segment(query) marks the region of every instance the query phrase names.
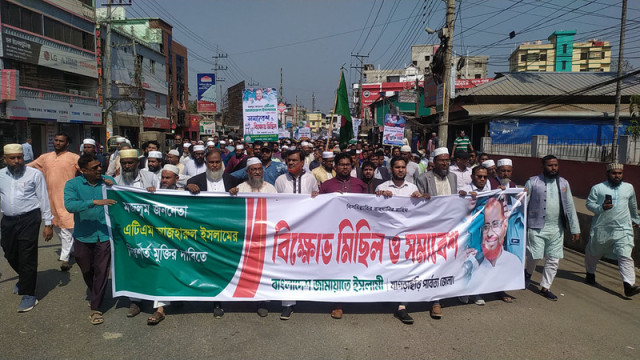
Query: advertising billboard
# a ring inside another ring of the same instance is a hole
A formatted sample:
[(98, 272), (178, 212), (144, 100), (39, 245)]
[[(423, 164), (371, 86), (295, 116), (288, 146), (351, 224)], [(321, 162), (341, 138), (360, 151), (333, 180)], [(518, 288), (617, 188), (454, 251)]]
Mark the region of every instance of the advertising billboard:
[(277, 107), (278, 105), (277, 92), (275, 88), (250, 88), (243, 90), (243, 114), (244, 140), (247, 142), (253, 142), (257, 140), (268, 141), (278, 141), (278, 112)]
[(200, 113), (216, 113), (216, 93), (215, 74), (211, 73), (198, 73), (197, 76), (197, 85), (198, 89), (197, 106), (197, 111)]

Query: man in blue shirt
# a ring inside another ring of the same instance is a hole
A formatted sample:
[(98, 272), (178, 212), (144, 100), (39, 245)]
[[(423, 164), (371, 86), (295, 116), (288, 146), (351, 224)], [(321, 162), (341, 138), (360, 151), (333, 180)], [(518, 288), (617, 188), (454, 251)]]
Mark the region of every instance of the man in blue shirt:
[(104, 319), (100, 307), (108, 279), (108, 269), (110, 262), (111, 252), (104, 205), (113, 205), (117, 201), (110, 199), (103, 199), (102, 191), (105, 178), (115, 182), (113, 178), (101, 175), (102, 167), (94, 154), (85, 154), (79, 158), (78, 163), (82, 175), (67, 181), (64, 191), (64, 202), (66, 210), (74, 214), (74, 238), (75, 258), (82, 272), (84, 280), (90, 292), (90, 305), (91, 309), (90, 322), (95, 325), (103, 323)]

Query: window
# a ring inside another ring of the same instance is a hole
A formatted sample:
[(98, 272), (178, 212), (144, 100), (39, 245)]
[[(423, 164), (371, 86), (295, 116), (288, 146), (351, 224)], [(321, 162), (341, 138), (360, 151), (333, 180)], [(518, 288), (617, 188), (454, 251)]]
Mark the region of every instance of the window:
[(155, 74), (155, 63), (156, 65), (155, 61), (150, 59), (150, 68), (151, 74)]
[(562, 61), (562, 70), (566, 70), (566, 61)]
[(566, 54), (567, 52), (567, 44), (563, 44), (562, 46), (563, 50), (563, 53)]
[(601, 52), (601, 59), (605, 59), (606, 58), (605, 53), (606, 52)]
[(527, 60), (527, 56), (528, 55), (524, 54), (520, 56), (520, 62), (526, 62)]
[(474, 64), (474, 68), (482, 68), (482, 63), (480, 62), (475, 62)]
[(584, 51), (581, 51), (580, 56), (580, 60), (587, 60), (588, 52), (586, 50), (582, 50)]
[(1, 14), (3, 22), (9, 25), (20, 28), (24, 30), (42, 35), (42, 15), (39, 14), (13, 4), (6, 2), (2, 2), (2, 12)]
[(430, 56), (425, 56), (425, 61), (430, 61)]
[(416, 66), (417, 65), (417, 61), (412, 61), (412, 65)]
[(44, 19), (44, 35), (51, 38), (86, 50), (93, 51), (95, 50), (95, 38), (93, 34), (82, 31), (45, 16)]
[(541, 53), (539, 57), (539, 60), (542, 61), (547, 61), (547, 54), (545, 53)]
[(475, 79), (481, 79), (481, 74), (475, 74)]

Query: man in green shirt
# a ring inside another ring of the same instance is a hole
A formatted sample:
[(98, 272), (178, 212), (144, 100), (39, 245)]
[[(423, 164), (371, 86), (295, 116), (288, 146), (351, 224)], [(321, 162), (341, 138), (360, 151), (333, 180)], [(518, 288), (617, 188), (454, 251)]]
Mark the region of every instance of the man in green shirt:
[(464, 130), (461, 130), (458, 137), (454, 140), (454, 144), (452, 154), (454, 154), (458, 151), (462, 151), (466, 152), (474, 150), (469, 139), (466, 135)]
[(99, 310), (108, 280), (108, 270), (111, 254), (110, 245), (104, 205), (113, 205), (117, 201), (110, 199), (103, 199), (103, 191), (104, 179), (109, 179), (115, 183), (114, 179), (108, 176), (101, 176), (101, 164), (93, 154), (85, 154), (79, 158), (78, 163), (82, 175), (74, 178), (66, 182), (64, 192), (64, 203), (67, 211), (74, 214), (74, 236), (75, 258), (82, 272), (84, 280), (90, 292), (90, 305), (91, 309), (90, 322), (95, 325), (103, 323), (104, 319)]

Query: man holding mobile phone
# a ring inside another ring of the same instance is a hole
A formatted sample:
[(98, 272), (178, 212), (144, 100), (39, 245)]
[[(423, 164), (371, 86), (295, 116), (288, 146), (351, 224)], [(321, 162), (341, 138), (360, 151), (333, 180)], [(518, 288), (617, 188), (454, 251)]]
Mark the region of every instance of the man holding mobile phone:
[(623, 181), (623, 164), (612, 163), (607, 166), (607, 180), (592, 187), (586, 205), (588, 209), (594, 213), (590, 234), (590, 238), (585, 250), (586, 284), (596, 285), (595, 274), (598, 261), (602, 256), (618, 260), (620, 272), (623, 282), (625, 296), (629, 297), (640, 293), (640, 287), (634, 286), (635, 282), (634, 264), (631, 254), (634, 244), (634, 237), (633, 226), (638, 227), (640, 223), (634, 189), (632, 185)]

